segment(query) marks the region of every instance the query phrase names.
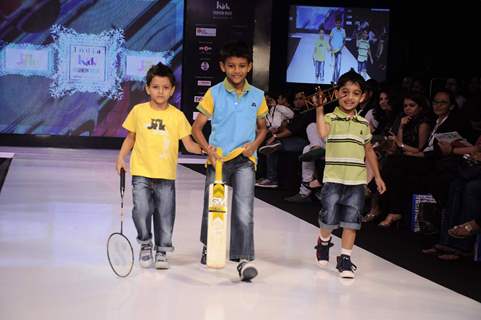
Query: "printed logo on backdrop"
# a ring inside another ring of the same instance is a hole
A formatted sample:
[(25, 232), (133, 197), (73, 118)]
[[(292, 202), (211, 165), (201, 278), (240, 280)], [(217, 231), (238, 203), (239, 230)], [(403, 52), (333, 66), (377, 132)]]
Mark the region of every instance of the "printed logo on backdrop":
[(203, 37), (216, 37), (216, 28), (210, 28), (200, 27), (196, 27), (196, 36)]
[(209, 80), (197, 80), (197, 86), (203, 86), (210, 87), (211, 85), (211, 81)]
[(105, 46), (75, 45), (71, 45), (70, 48), (69, 66), (68, 81), (93, 81), (104, 82), (106, 78), (106, 68), (105, 64), (106, 56), (106, 50)]
[(212, 54), (213, 48), (212, 46), (205, 44), (201, 44), (198, 46), (198, 50), (200, 54), (202, 54), (207, 55)]
[(53, 76), (53, 81), (50, 87), (50, 93), (55, 98), (70, 94), (77, 92), (93, 92), (112, 99), (120, 99), (122, 96), (122, 90), (120, 85), (121, 79), (118, 71), (118, 64), (117, 59), (121, 51), (121, 48), (124, 43), (123, 31), (119, 29), (114, 29), (109, 31), (105, 31), (97, 35), (93, 34), (82, 34), (68, 28), (58, 25), (54, 25), (51, 29), (52, 36), (54, 40), (53, 47), (57, 52), (58, 60), (58, 70)]
[(195, 103), (199, 103), (202, 99), (203, 96), (194, 96), (194, 101)]
[(208, 62), (206, 61), (202, 61), (200, 65), (200, 69), (204, 71), (205, 71), (209, 70), (210, 66)]
[(45, 46), (26, 43), (19, 44), (13, 43), (5, 43), (0, 48), (0, 76), (8, 75), (39, 76), (47, 77), (52, 80), (49, 90), (52, 97), (56, 98), (79, 92), (91, 92), (115, 100), (121, 99), (122, 95), (121, 81), (145, 81), (145, 74), (151, 66), (160, 62), (170, 66), (175, 53), (171, 51), (163, 51), (159, 52), (126, 50), (122, 47), (125, 43), (122, 29), (105, 30), (99, 34), (86, 34), (78, 33), (74, 30), (60, 25), (54, 25), (50, 30), (53, 40), (52, 44)]
[(173, 58), (173, 53), (170, 51), (155, 52), (147, 51), (138, 51), (124, 50), (122, 53), (122, 76), (123, 80), (132, 81), (145, 81), (145, 75), (152, 65), (158, 64), (160, 62), (166, 65), (170, 64)]
[(232, 11), (230, 7), (229, 2), (225, 1), (216, 1), (216, 5), (214, 10), (212, 12), (213, 19), (231, 19), (232, 17)]
[(50, 46), (45, 46), (29, 44), (8, 44), (0, 50), (0, 75), (15, 74), (27, 76), (42, 76), (49, 77), (53, 75), (54, 63), (54, 49)]

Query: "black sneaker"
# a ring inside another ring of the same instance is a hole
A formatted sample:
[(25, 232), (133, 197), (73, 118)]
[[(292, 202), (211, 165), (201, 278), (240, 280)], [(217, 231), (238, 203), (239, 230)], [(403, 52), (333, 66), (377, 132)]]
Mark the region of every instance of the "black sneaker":
[(281, 142), (276, 140), (271, 144), (266, 145), (261, 147), (258, 149), (259, 153), (266, 155), (268, 155), (280, 149), (281, 147)]
[(205, 266), (206, 264), (207, 259), (206, 254), (207, 254), (207, 250), (206, 246), (203, 246), (201, 257), (200, 263)]
[(311, 161), (315, 161), (321, 159), (325, 156), (325, 149), (320, 147), (316, 147), (318, 148), (314, 148), (305, 153), (299, 156), (299, 160), (302, 161), (310, 162)]
[(329, 251), (330, 247), (334, 246), (334, 245), (331, 240), (332, 240), (332, 236), (328, 241), (322, 241), (319, 237), (318, 240), (317, 244), (315, 247), (316, 251), (316, 255), (318, 263), (321, 266), (325, 266), (328, 264), (329, 258)]
[(307, 203), (312, 202), (310, 195), (306, 195), (298, 193), (297, 194), (284, 198), (285, 201), (295, 203)]
[(240, 260), (242, 261), (238, 264), (237, 268), (239, 275), (241, 281), (249, 282), (254, 278), (257, 276), (258, 272), (253, 263), (246, 260)]
[(352, 263), (349, 255), (341, 255), (337, 257), (337, 263), (336, 267), (339, 272), (340, 272), (340, 276), (343, 278), (347, 278), (352, 279), (354, 278), (354, 272), (357, 268), (357, 266)]
[(278, 187), (278, 183), (276, 181), (272, 181), (269, 179), (263, 179), (255, 184), (256, 187), (267, 188), (276, 188)]

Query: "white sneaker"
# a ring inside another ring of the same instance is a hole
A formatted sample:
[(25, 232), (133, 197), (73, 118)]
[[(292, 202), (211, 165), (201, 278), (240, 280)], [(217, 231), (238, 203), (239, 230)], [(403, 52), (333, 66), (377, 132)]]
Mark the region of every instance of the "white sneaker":
[(168, 261), (167, 258), (166, 253), (162, 251), (158, 251), (156, 252), (155, 263), (155, 268), (158, 269), (168, 269), (169, 267)]
[(148, 243), (146, 244), (142, 244), (141, 247), (139, 257), (139, 262), (142, 268), (148, 268), (152, 266), (153, 261), (152, 248), (152, 243)]

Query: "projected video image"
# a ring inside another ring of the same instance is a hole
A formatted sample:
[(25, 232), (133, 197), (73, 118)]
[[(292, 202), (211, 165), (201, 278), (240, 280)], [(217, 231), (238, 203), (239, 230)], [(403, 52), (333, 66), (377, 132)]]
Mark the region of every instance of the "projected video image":
[(30, 1), (0, 1), (0, 98), (0, 134), (68, 135), (79, 136), (99, 136), (118, 137), (126, 135), (121, 125), (132, 106), (148, 99), (143, 88), (146, 71), (154, 64), (162, 61), (174, 70), (177, 91), (171, 101), (175, 105), (180, 105), (181, 82), (181, 67), (184, 1), (115, 0), (85, 1), (34, 0)]
[(389, 9), (299, 6), (298, 6), (290, 6), (289, 26), (287, 82), (321, 84), (327, 84), (336, 83), (340, 75), (350, 70), (351, 68), (363, 75), (366, 80), (372, 78), (381, 81), (385, 79), (387, 64), (387, 52), (389, 37)]

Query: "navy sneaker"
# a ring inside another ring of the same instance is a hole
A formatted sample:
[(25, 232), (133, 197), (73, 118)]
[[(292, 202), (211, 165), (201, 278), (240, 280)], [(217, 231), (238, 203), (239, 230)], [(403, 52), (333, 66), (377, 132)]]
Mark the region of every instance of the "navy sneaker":
[(240, 280), (245, 282), (249, 282), (258, 275), (258, 272), (253, 263), (246, 260), (241, 260), (237, 267), (237, 268), (239, 274)]
[(206, 264), (207, 259), (206, 254), (207, 254), (207, 250), (206, 246), (203, 246), (201, 257), (200, 263), (205, 266)]
[(357, 268), (357, 266), (352, 263), (349, 255), (341, 255), (337, 257), (337, 264), (336, 269), (340, 272), (340, 276), (343, 278), (347, 278), (352, 279), (354, 278), (354, 272)]
[(317, 244), (315, 247), (316, 251), (316, 255), (318, 263), (321, 266), (325, 266), (328, 264), (329, 258), (329, 249), (335, 245), (331, 242), (332, 238), (332, 237), (327, 241), (322, 241), (319, 237), (318, 240)]

